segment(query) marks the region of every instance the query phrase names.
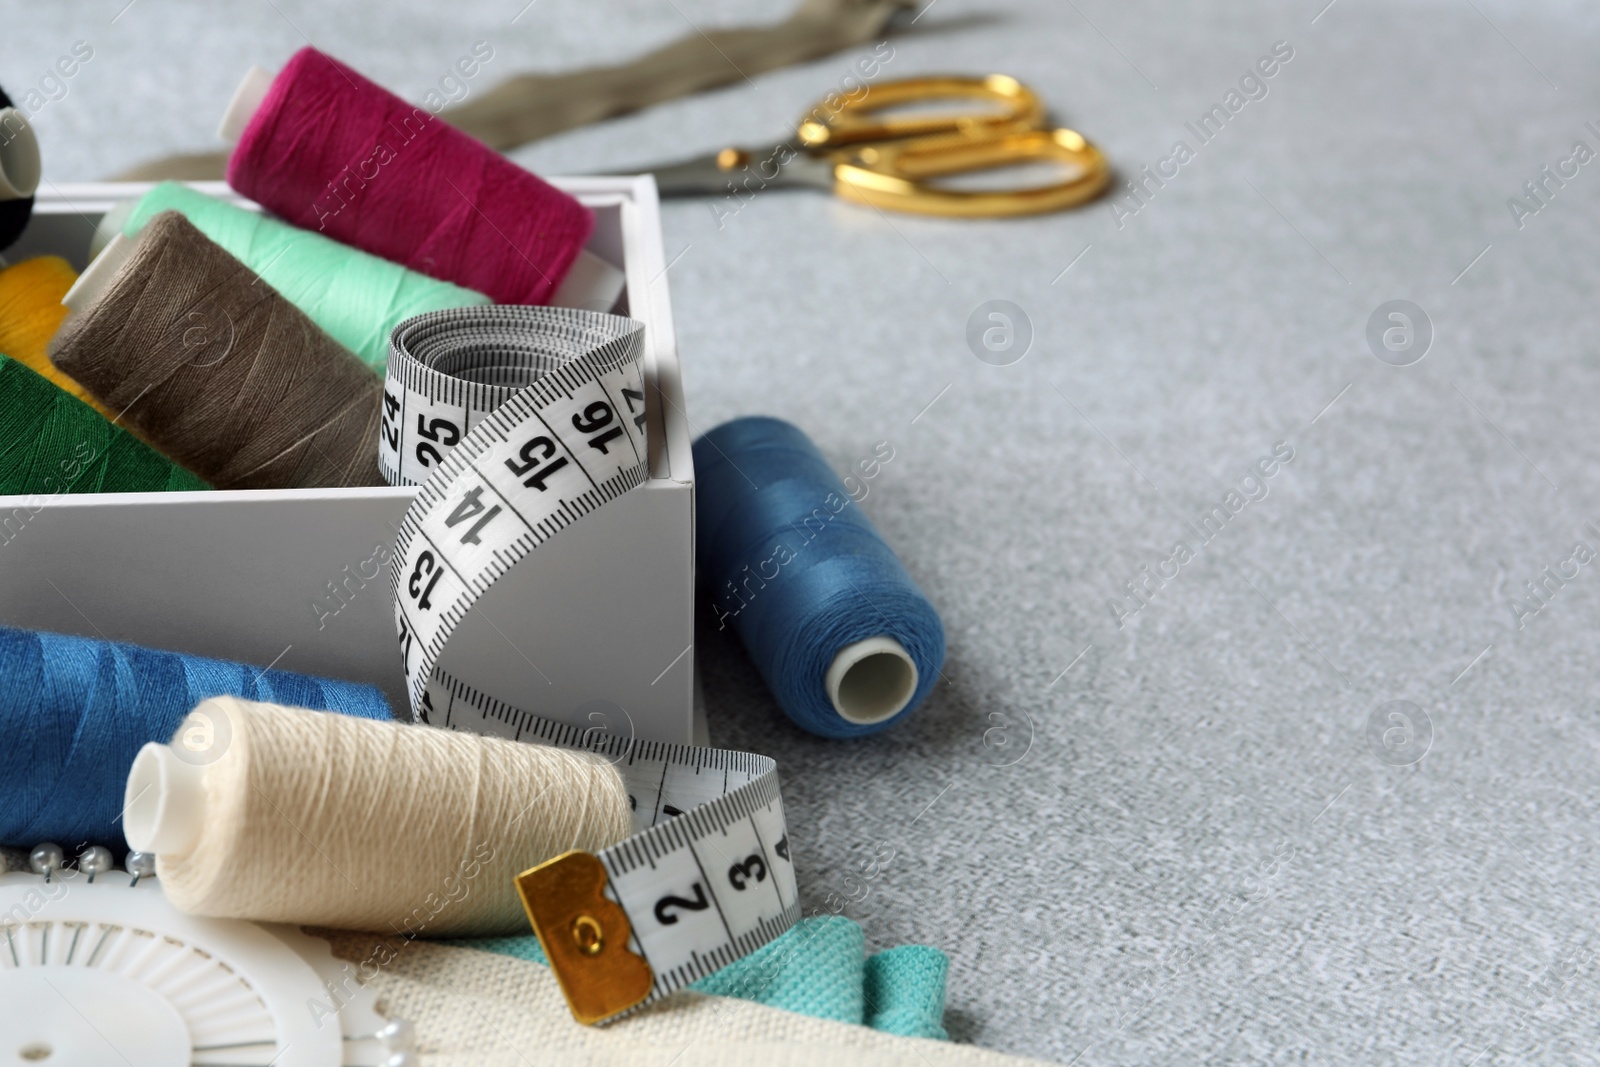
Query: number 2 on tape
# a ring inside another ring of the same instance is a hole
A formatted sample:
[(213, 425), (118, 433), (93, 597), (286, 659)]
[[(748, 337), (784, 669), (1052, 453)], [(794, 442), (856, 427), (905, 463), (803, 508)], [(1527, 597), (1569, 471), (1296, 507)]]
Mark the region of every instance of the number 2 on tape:
[(390, 483), (422, 485), (400, 526), (392, 575), (396, 623), (413, 716), (423, 722), (598, 752), (613, 762), (627, 787), (636, 833), (597, 855), (572, 851), (521, 874), (517, 882), (527, 913), (576, 1018), (585, 1023), (603, 1022), (688, 984), (748, 954), (792, 926), (801, 913), (774, 761), (746, 753), (593, 736), (593, 731), (542, 719), (490, 697), (437, 667), (449, 637), (470, 608), (499, 578), (560, 530), (644, 482), (647, 458), (642, 324), (626, 318), (563, 308), (493, 306), (432, 312), (400, 323), (392, 336), (379, 441), (379, 464)]

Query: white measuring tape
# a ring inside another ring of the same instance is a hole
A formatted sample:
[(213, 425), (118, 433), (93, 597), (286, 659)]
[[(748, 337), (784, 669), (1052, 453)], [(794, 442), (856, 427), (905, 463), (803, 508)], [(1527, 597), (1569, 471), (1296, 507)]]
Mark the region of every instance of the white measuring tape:
[(617, 738), (598, 740), (591, 730), (550, 722), (485, 695), (436, 667), (456, 625), (494, 582), (560, 530), (646, 480), (643, 325), (631, 319), (574, 309), (502, 305), (433, 312), (401, 322), (391, 338), (379, 459), (391, 484), (422, 484), (400, 527), (392, 576), (397, 624), (413, 716), (424, 723), (600, 752), (613, 760), (627, 787), (637, 833), (597, 855), (569, 852), (518, 877), (524, 905), (576, 1018), (587, 1023), (604, 1021), (701, 978), (766, 944), (798, 921), (800, 910), (774, 761), (752, 754)]

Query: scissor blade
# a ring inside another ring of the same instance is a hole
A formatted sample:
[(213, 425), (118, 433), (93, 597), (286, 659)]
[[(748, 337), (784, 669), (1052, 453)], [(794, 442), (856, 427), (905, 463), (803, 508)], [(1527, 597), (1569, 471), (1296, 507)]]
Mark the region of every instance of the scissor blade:
[[(654, 175), (662, 198), (732, 195), (744, 196), (766, 188), (815, 188), (830, 192), (834, 187), (833, 167), (830, 163), (795, 151), (784, 145), (768, 149), (726, 150), (681, 161), (608, 172), (615, 175), (649, 173)], [(725, 169), (721, 162), (729, 151), (737, 152), (748, 162)]]

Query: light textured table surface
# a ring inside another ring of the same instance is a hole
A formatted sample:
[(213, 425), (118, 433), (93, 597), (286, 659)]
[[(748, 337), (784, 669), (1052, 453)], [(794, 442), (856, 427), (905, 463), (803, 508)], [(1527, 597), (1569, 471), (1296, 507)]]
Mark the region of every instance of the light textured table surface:
[[(1002, 70), (1024, 78), (1131, 176), (1188, 141), (1194, 157), (1120, 221), (1107, 203), (1045, 219), (983, 223), (888, 217), (815, 194), (765, 192), (720, 225), (705, 203), (666, 208), (667, 255), (692, 419), (702, 429), (739, 414), (769, 412), (801, 424), (842, 469), (887, 440), (896, 452), (863, 504), (943, 613), (949, 637), (948, 681), (905, 727), (866, 742), (828, 743), (802, 734), (779, 715), (736, 643), (703, 623), (699, 648), (716, 740), (779, 758), (807, 904), (817, 906), (878, 845), (895, 854), (851, 908), (874, 946), (923, 941), (950, 953), (949, 1029), (958, 1040), (1085, 1065), (1215, 1062), (1489, 1064), (1600, 1061), (1600, 866), (1596, 862), (1600, 566), (1567, 563), (1578, 540), (1600, 551), (1600, 447), (1594, 289), (1600, 274), (1600, 160), (1545, 188), (1548, 203), (1518, 220), (1506, 201), (1585, 145), (1600, 151), (1600, 14), (1591, 6), (1460, 0), (1120, 4), (1102, 0), (939, 0), (895, 46), (884, 74)], [(539, 1), (517, 17), (520, 1), (371, 4), (273, 0), (234, 5), (102, 1), (9, 6), (0, 35), (0, 83), (17, 96), (79, 38), (95, 55), (35, 119), (53, 181), (91, 180), (152, 155), (211, 147), (214, 118), (247, 64), (278, 65), (307, 38), (415, 99), (478, 39), (497, 49), (485, 77), (614, 59), (703, 26), (778, 17), (779, 6), (697, 0)], [(549, 173), (614, 168), (746, 140), (770, 142), (853, 62), (844, 54), (544, 142), (516, 157)], [(1135, 615), (1123, 585), (1162, 562), (1280, 441), (1294, 452), (1241, 508)], [(1014, 301), (1032, 322), (1032, 349), (1010, 367), (981, 363), (965, 342), (968, 314), (990, 298)], [(1376, 359), (1365, 334), (1375, 308), (1399, 298), (1421, 306), (1434, 334), (1425, 358), (1402, 368)], [(1208, 144), (1187, 130), (1280, 40), (1294, 53)], [(1578, 574), (1520, 615), (1510, 605), (1548, 567)], [(1412, 747), (1381, 705), (1411, 701)]]

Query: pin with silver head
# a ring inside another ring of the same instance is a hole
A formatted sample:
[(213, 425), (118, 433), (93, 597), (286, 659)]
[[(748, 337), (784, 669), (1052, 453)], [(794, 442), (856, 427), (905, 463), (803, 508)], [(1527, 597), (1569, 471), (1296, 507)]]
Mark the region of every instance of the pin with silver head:
[(418, 1067), (420, 1062), (413, 1050), (415, 1041), (415, 1027), (410, 1021), (402, 1018), (393, 1018), (373, 1034), (346, 1035), (344, 1041), (360, 1041), (373, 1040), (379, 1042), (389, 1054), (382, 1062), (382, 1067)]
[(35, 847), (30, 853), (29, 864), (34, 873), (44, 876), (47, 885), (52, 879), (54, 872), (62, 868), (65, 858), (62, 848), (58, 845), (51, 842), (43, 842)]
[(125, 868), (131, 876), (130, 887), (135, 887), (143, 878), (156, 876), (156, 855), (151, 852), (133, 850), (128, 852), (125, 861)]
[(88, 884), (93, 884), (97, 874), (105, 873), (113, 868), (113, 858), (110, 850), (102, 846), (90, 846), (80, 853), (78, 860), (78, 868), (88, 875)]

